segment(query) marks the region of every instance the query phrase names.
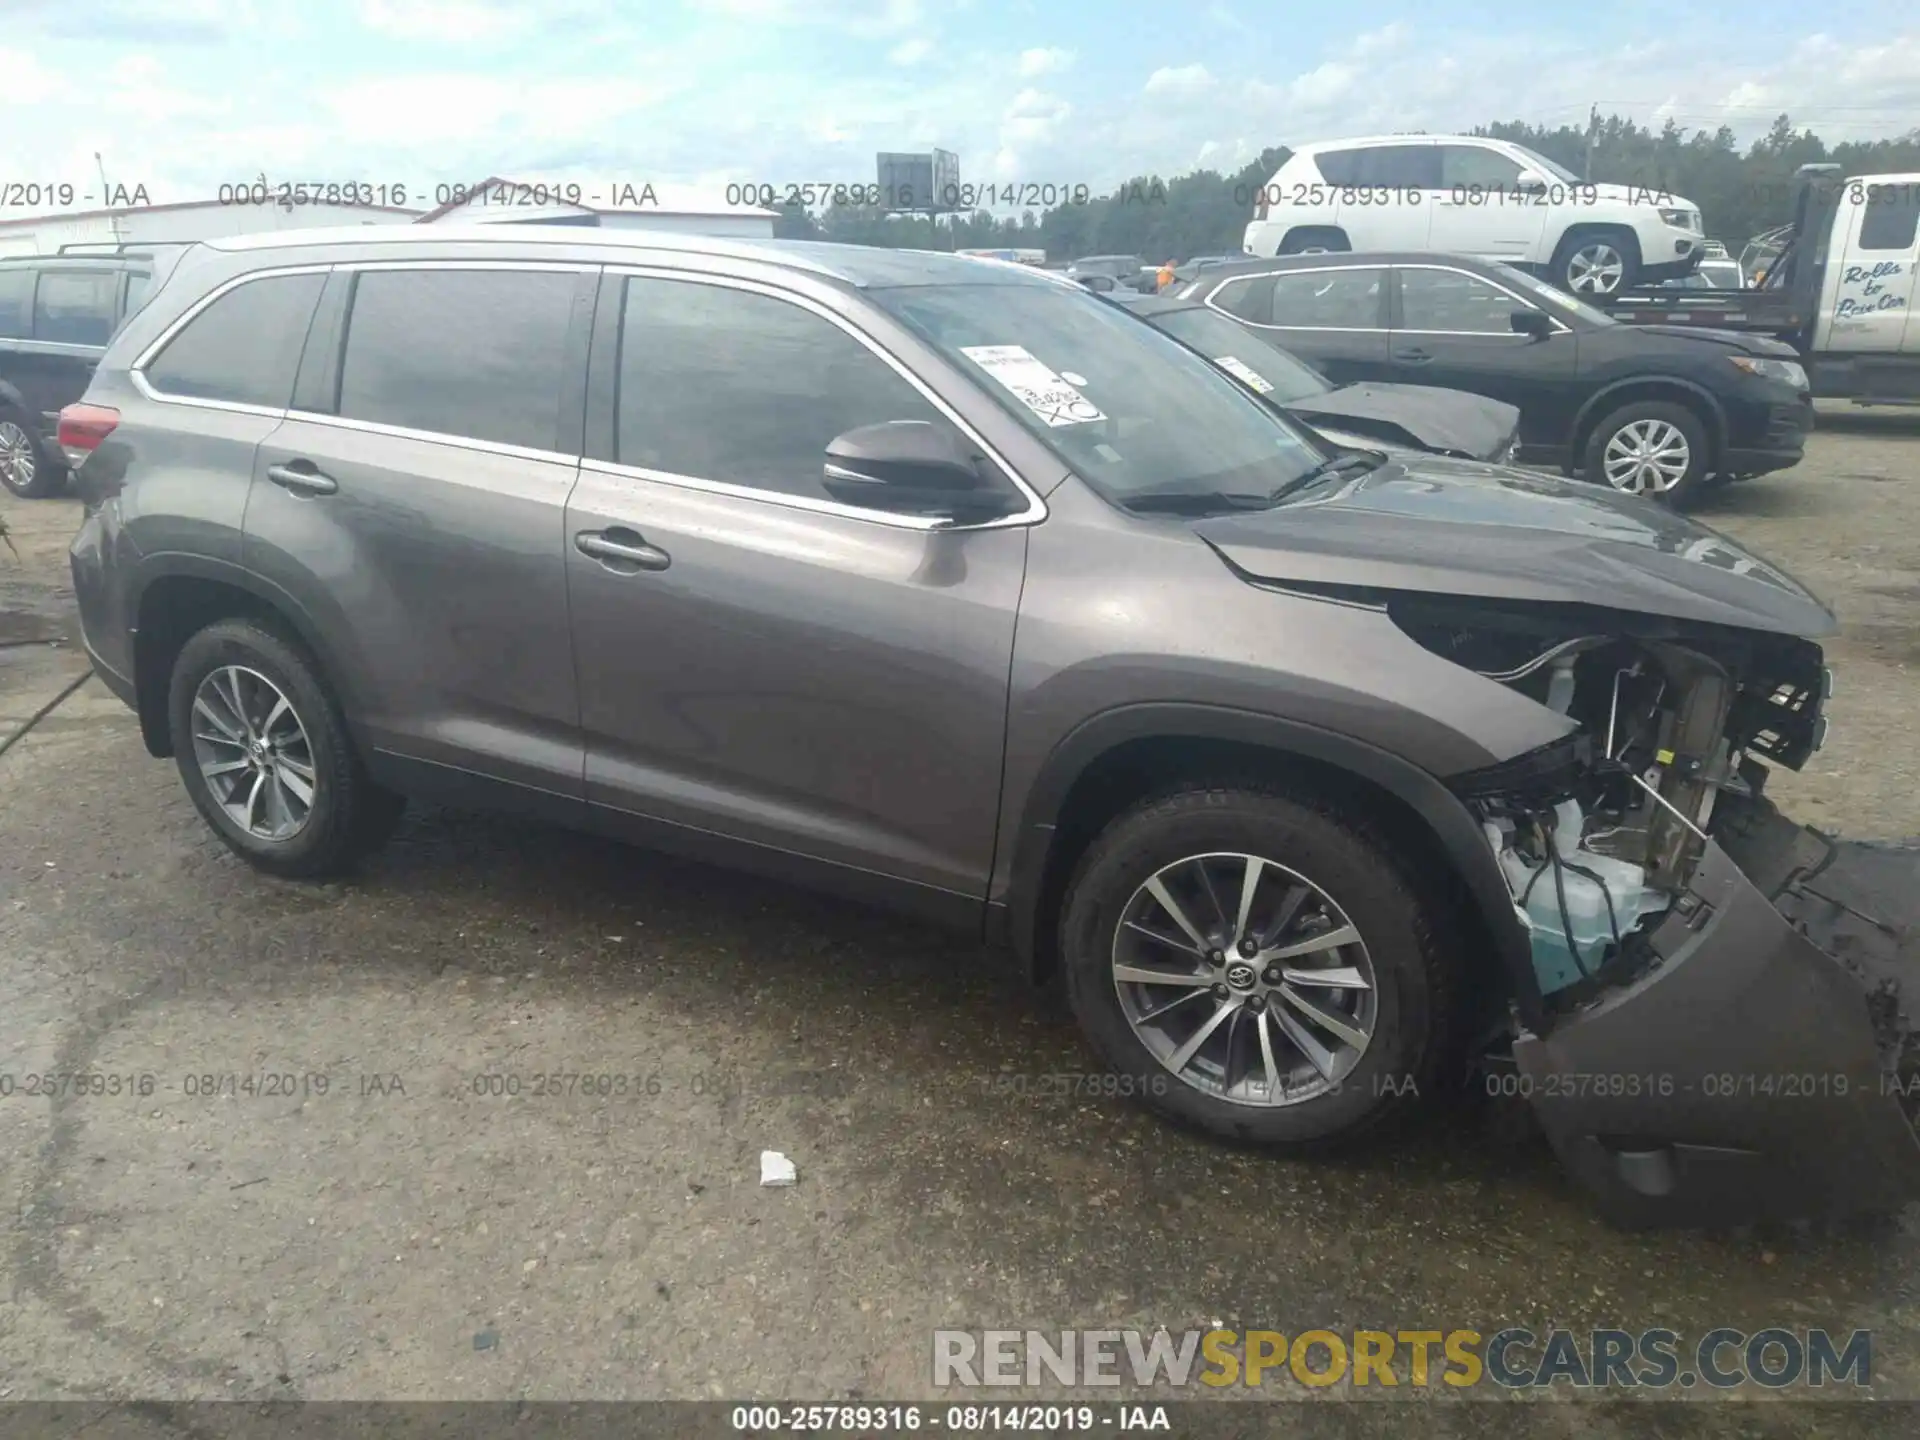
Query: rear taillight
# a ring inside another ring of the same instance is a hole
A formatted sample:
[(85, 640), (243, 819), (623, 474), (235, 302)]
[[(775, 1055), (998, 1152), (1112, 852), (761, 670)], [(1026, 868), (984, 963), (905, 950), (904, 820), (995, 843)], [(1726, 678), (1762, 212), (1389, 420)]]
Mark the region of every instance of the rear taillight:
[(64, 408), (59, 414), (57, 439), (71, 469), (77, 470), (81, 465), (117, 426), (120, 416), (116, 408), (76, 402)]
[(1268, 219), (1268, 205), (1264, 189), (1255, 205), (1254, 217), (1255, 221), (1264, 221)]

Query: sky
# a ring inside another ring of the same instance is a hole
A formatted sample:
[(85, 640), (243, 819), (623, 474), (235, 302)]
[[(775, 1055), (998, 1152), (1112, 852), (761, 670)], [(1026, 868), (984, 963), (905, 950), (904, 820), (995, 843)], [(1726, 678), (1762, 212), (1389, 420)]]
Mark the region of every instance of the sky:
[(143, 186), (154, 203), (213, 198), (222, 182), (314, 180), (406, 185), (413, 196), (487, 176), (600, 185), (874, 183), (876, 150), (955, 150), (963, 181), (1103, 188), (1136, 174), (1236, 168), (1266, 146), (1410, 129), (1444, 132), (1498, 119), (1582, 124), (1592, 103), (1655, 125), (1670, 114), (1688, 129), (1730, 124), (1745, 141), (1784, 110), (1828, 139), (1873, 138), (1920, 127), (1920, 9), (1909, 0), (1750, 1), (1714, 6), (1612, 0), (1606, 5), (1516, 7), (1465, 0), (1299, 6), (1216, 0), (1161, 6), (1079, 0), (437, 0), (0, 0), (0, 219), (24, 218), (31, 183)]

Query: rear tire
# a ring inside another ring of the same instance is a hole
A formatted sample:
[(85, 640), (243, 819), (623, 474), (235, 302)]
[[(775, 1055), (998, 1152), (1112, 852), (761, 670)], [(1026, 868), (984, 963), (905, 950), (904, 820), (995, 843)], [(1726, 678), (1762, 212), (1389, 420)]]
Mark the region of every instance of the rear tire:
[(357, 755), (340, 708), (314, 663), (295, 642), (256, 621), (236, 618), (214, 622), (188, 640), (175, 661), (167, 706), (173, 750), (186, 791), (206, 822), (233, 851), (261, 871), (289, 878), (314, 878), (338, 873), (385, 842), (404, 811), (404, 799), (372, 782)]
[(19, 498), (45, 498), (59, 493), (65, 486), (67, 475), (65, 465), (52, 454), (34, 419), (18, 406), (0, 401), (0, 484)]
[[(1309, 1148), (1354, 1139), (1409, 1111), (1433, 1091), (1458, 1029), (1459, 956), (1435, 907), (1408, 881), (1393, 847), (1362, 818), (1258, 785), (1189, 785), (1142, 803), (1111, 823), (1084, 854), (1065, 894), (1060, 952), (1070, 1006), (1089, 1041), (1129, 1094), (1174, 1121), (1245, 1143)], [(1171, 898), (1212, 949), (1195, 948), (1162, 895)], [(1354, 936), (1330, 949), (1312, 941), (1337, 934)], [(1171, 983), (1137, 980), (1142, 971), (1171, 976)], [(1235, 930), (1255, 948), (1251, 956), (1235, 945)]]
[(1632, 402), (1603, 416), (1590, 433), (1583, 460), (1582, 478), (1683, 509), (1706, 492), (1710, 450), (1706, 426), (1698, 415), (1681, 404), (1662, 401)]
[(1320, 253), (1345, 253), (1351, 250), (1350, 242), (1344, 231), (1329, 227), (1304, 227), (1289, 231), (1276, 254), (1284, 256)]

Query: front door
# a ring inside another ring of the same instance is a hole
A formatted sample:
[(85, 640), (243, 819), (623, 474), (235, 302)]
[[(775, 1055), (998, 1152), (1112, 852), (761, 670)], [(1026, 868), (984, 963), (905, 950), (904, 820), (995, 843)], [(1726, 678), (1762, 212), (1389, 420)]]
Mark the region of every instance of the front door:
[(1025, 528), (944, 529), (835, 502), (821, 486), (827, 443), (849, 428), (897, 420), (950, 421), (913, 382), (820, 303), (785, 291), (721, 278), (609, 275), (596, 330), (593, 391), (612, 411), (603, 441), (589, 409), (589, 457), (566, 513), (567, 561), (585, 743), (587, 800), (617, 827), (742, 862), (782, 871), (809, 864), (808, 878), (955, 915), (980, 906), (991, 870), (1014, 628), (1027, 551)]
[(1920, 324), (1913, 317), (1920, 264), (1920, 176), (1885, 177), (1877, 183), (1849, 182), (1842, 197), (1837, 220), (1841, 242), (1829, 262), (1822, 307), (1827, 350), (1844, 354), (1913, 351), (1920, 347)]
[(1547, 211), (1540, 193), (1521, 190), (1523, 170), (1519, 162), (1497, 150), (1476, 145), (1444, 144), (1437, 147), (1440, 160), (1440, 185), (1435, 194), (1429, 236), (1429, 249), (1484, 258), (1527, 261), (1536, 253), (1544, 228)]

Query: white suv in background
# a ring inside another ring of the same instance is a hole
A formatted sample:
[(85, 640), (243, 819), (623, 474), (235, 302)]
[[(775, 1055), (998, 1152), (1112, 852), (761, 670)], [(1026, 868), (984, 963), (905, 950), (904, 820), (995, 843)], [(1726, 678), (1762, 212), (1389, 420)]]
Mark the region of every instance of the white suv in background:
[(1556, 285), (1581, 295), (1599, 296), (1692, 273), (1705, 246), (1700, 212), (1692, 202), (1650, 187), (1590, 182), (1522, 146), (1486, 137), (1403, 135), (1345, 140), (1304, 146), (1252, 197), (1255, 215), (1245, 232), (1243, 250), (1259, 257), (1321, 251), (1432, 251), (1464, 254), (1542, 271)]

